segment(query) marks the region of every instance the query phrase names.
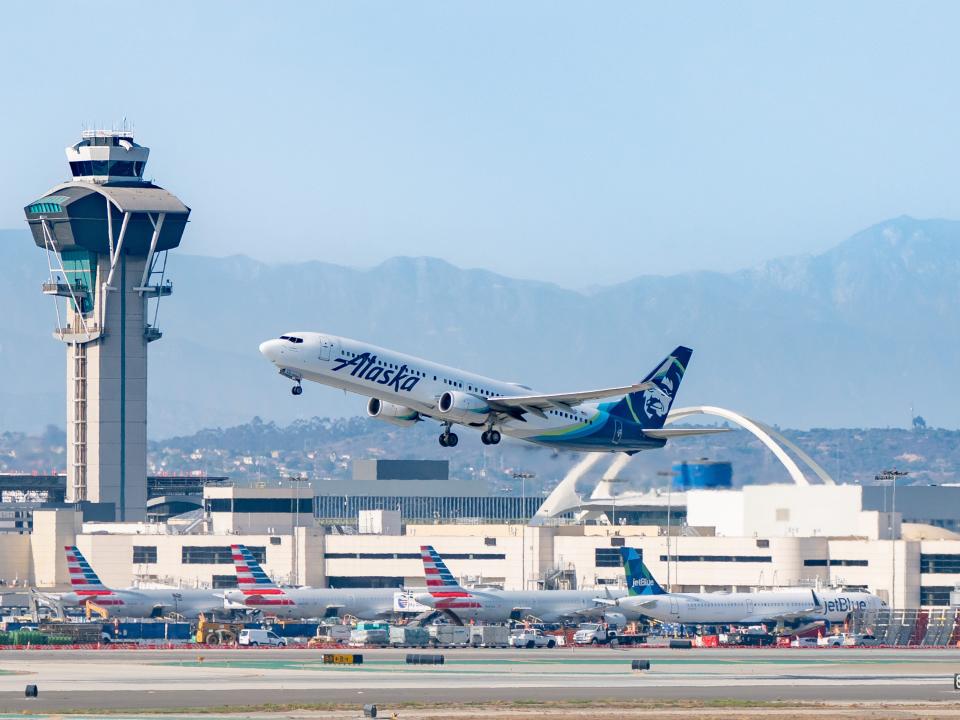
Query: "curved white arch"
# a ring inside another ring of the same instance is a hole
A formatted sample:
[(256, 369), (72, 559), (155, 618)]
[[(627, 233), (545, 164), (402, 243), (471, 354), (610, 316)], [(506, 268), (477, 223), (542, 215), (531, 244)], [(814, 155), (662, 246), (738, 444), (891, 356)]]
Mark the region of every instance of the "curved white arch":
[(790, 476), (797, 485), (806, 486), (811, 484), (795, 461), (786, 453), (781, 444), (793, 451), (821, 480), (824, 484), (835, 485), (834, 479), (807, 454), (780, 433), (761, 422), (755, 421), (739, 413), (727, 409), (714, 406), (692, 406), (672, 410), (666, 419), (665, 425), (671, 424), (689, 417), (700, 414), (720, 417), (734, 423), (751, 433), (767, 447), (782, 463)]

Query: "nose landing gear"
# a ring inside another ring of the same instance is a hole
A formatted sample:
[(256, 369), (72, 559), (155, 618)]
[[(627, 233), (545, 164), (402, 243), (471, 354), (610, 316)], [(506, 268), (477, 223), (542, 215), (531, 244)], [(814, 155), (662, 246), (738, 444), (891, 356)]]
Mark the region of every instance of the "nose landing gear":
[(298, 383), (291, 388), (291, 392), (294, 396), (298, 396), (303, 393), (303, 389), (299, 381), (296, 382)]

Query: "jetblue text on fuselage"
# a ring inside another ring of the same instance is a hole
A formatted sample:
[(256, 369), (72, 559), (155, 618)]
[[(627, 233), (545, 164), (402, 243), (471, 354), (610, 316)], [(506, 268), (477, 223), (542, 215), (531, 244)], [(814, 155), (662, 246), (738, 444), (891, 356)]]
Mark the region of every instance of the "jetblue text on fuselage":
[(409, 392), (416, 386), (420, 378), (407, 372), (409, 368), (405, 364), (397, 369), (386, 367), (381, 364), (377, 364), (378, 356), (365, 352), (352, 358), (337, 357), (335, 361), (336, 365), (332, 368), (332, 372), (338, 372), (347, 368), (353, 368), (348, 372), (351, 376), (390, 387), (396, 392), (404, 391)]

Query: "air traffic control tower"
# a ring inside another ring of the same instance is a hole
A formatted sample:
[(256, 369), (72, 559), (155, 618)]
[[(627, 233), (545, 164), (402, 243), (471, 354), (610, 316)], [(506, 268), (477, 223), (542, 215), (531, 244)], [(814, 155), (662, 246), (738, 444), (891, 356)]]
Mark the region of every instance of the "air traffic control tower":
[(56, 300), (57, 327), (53, 336), (66, 344), (67, 466), (66, 502), (99, 503), (101, 512), (113, 506), (116, 520), (139, 520), (145, 517), (147, 428), (147, 344), (162, 337), (156, 323), (159, 300), (172, 292), (172, 284), (165, 278), (166, 252), (179, 245), (190, 211), (176, 196), (142, 178), (150, 150), (135, 143), (131, 131), (84, 131), (80, 142), (65, 149), (73, 180), (56, 186), (24, 209), (36, 245), (46, 251), (49, 275), (41, 290)]

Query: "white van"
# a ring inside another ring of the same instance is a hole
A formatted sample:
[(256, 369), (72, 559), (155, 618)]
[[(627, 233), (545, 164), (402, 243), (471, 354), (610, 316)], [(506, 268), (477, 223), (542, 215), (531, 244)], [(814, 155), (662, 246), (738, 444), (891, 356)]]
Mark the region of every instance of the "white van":
[(270, 646), (285, 647), (287, 644), (287, 640), (268, 630), (262, 629), (242, 629), (239, 636), (238, 644), (242, 646), (258, 646), (263, 645)]

